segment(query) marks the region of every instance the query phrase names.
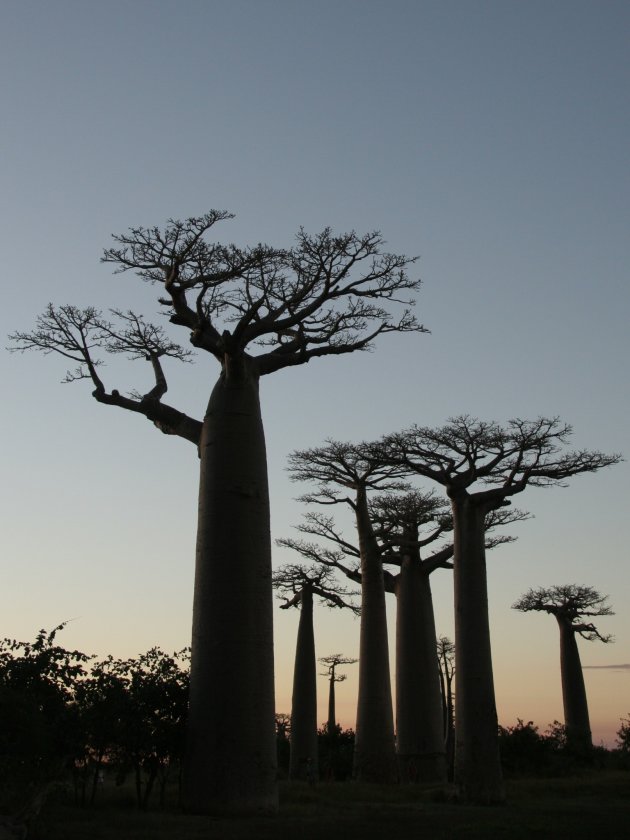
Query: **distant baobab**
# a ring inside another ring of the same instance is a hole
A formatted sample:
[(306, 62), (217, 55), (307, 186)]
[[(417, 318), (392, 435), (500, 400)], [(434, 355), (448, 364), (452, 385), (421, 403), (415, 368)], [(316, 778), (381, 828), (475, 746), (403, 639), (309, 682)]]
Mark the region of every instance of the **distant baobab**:
[(608, 644), (612, 639), (612, 635), (602, 635), (589, 618), (614, 615), (611, 608), (607, 603), (608, 598), (591, 587), (571, 584), (529, 590), (513, 604), (513, 608), (521, 612), (540, 611), (555, 616), (560, 632), (560, 665), (565, 724), (568, 745), (587, 752), (592, 746), (592, 740), (586, 691), (576, 636), (591, 641), (598, 640)]

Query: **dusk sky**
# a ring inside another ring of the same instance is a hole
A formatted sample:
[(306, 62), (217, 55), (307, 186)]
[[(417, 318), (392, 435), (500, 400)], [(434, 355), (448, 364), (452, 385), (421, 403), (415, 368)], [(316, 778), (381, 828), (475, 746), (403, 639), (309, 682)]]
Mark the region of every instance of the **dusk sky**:
[[(574, 427), (574, 446), (630, 455), (629, 318), (630, 5), (624, 0), (205, 0), (55, 0), (3, 0), (0, 39), (2, 114), (0, 186), (4, 300), (0, 314), (2, 333), (30, 329), (48, 302), (132, 309), (158, 320), (157, 289), (98, 262), (113, 233), (224, 208), (237, 215), (212, 231), (224, 242), (290, 246), (297, 229), (381, 230), (391, 251), (420, 257), (410, 271), (423, 279), (415, 313), (432, 333), (382, 337), (373, 352), (320, 360), (264, 378), (260, 385), (269, 459), (273, 538), (291, 536), (302, 512), (286, 470), (287, 454), (325, 441), (371, 439), (416, 423), (433, 427), (462, 412), (492, 421), (557, 415)], [(96, 655), (132, 656), (156, 644), (170, 652), (190, 644), (198, 460), (190, 443), (162, 435), (142, 417), (95, 403), (88, 383), (60, 384), (67, 367), (60, 356), (2, 353), (4, 445), (2, 449), (2, 568), (0, 636), (25, 639), (72, 618), (60, 641)], [(627, 544), (630, 462), (578, 478), (564, 488), (528, 489), (516, 502), (536, 517), (509, 529), (519, 540), (488, 554), (490, 607), (499, 722), (533, 721), (542, 728), (562, 717), (558, 633), (553, 617), (509, 609), (527, 588), (569, 583), (589, 585), (608, 595), (616, 616), (601, 619), (601, 631), (615, 635), (614, 645), (580, 642), (595, 741), (612, 744), (620, 718), (630, 713), (630, 569)], [(216, 360), (201, 354), (193, 365), (168, 365), (169, 403), (201, 419), (218, 371)], [(289, 713), (297, 611), (276, 611), (276, 709)], [(357, 655), (359, 623), (352, 616), (316, 609), (317, 654)], [(150, 383), (148, 365), (117, 360), (102, 371), (107, 389), (141, 390)], [(453, 636), (451, 577), (438, 571), (433, 580), (438, 632)], [(354, 726), (357, 667), (337, 689), (341, 723)], [(325, 721), (326, 682), (319, 680), (320, 722)], [(276, 548), (274, 565), (298, 559)], [(174, 339), (186, 344), (187, 334), (172, 327)]]

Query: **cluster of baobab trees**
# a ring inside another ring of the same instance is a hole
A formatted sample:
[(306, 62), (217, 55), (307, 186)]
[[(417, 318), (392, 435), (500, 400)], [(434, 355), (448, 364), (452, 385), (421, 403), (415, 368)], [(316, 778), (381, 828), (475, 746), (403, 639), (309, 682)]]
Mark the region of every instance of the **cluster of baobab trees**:
[[(415, 259), (386, 252), (378, 232), (334, 234), (329, 228), (313, 236), (300, 229), (292, 248), (240, 247), (210, 241), (213, 226), (232, 217), (225, 211), (212, 211), (202, 216), (168, 221), (165, 227), (135, 227), (116, 237), (101, 259), (120, 272), (130, 272), (160, 289), (157, 301), (172, 325), (186, 332), (188, 345), (214, 358), (220, 369), (202, 420), (190, 417), (165, 401), (168, 388), (164, 360), (188, 361), (191, 351), (172, 339), (163, 328), (122, 307), (105, 314), (91, 307), (49, 304), (31, 331), (12, 334), (13, 349), (58, 353), (71, 364), (65, 381), (88, 380), (96, 401), (143, 416), (166, 435), (177, 435), (195, 446), (200, 472), (187, 749), (184, 765), (183, 800), (190, 812), (273, 810), (277, 807), (275, 744), (271, 542), (266, 454), (258, 388), (262, 377), (319, 358), (369, 349), (381, 335), (426, 332), (413, 314), (413, 295), (421, 283), (407, 273)], [(489, 516), (530, 485), (546, 485), (617, 462), (618, 457), (595, 452), (563, 452), (570, 430), (556, 420), (514, 421), (505, 427), (461, 417), (437, 430), (416, 427), (377, 442), (369, 451), (346, 495), (363, 525), (358, 533), (363, 613), (377, 615), (383, 611), (384, 583), (375, 527), (369, 519), (367, 489), (378, 486), (385, 490), (410, 472), (436, 483), (447, 493), (452, 515), (458, 687), (456, 780), (465, 798), (489, 802), (503, 797), (498, 760), (485, 579), (486, 524)], [(358, 682), (365, 697), (357, 725), (357, 766), (370, 773), (382, 751), (370, 739), (370, 718), (383, 715), (391, 767), (393, 763), (393, 721), (386, 708), (389, 685), (374, 685), (375, 661), (384, 654), (384, 636), (363, 618)], [(144, 394), (106, 384), (101, 365), (108, 352), (149, 364), (154, 384)], [(295, 475), (312, 467), (318, 493), (335, 495), (335, 482), (325, 474), (319, 479), (315, 451), (296, 456)], [(406, 574), (404, 557), (412, 543), (399, 537), (391, 552), (401, 554), (401, 578)]]
[[(481, 802), (501, 801), (503, 795), (488, 618), (485, 551), (511, 538), (490, 533), (498, 526), (521, 520), (528, 515), (508, 505), (510, 498), (531, 486), (545, 485), (613, 463), (617, 457), (594, 452), (562, 452), (571, 430), (557, 420), (512, 421), (503, 427), (461, 415), (438, 430), (416, 426), (376, 441), (353, 444), (328, 440), (324, 446), (292, 453), (289, 460), (291, 477), (314, 487), (301, 498), (310, 506), (349, 506), (354, 514), (356, 541), (348, 540), (330, 515), (310, 510), (297, 530), (322, 542), (283, 538), (279, 543), (298, 552), (318, 569), (337, 569), (361, 586), (361, 619), (354, 775), (359, 780), (385, 782), (418, 779), (437, 782), (446, 780), (447, 762), (430, 574), (440, 567), (454, 569), (457, 684), (455, 726), (455, 778), (466, 798)], [(393, 592), (397, 600), (396, 641), (396, 709), (394, 729), (385, 603), (385, 592)], [(563, 652), (563, 678), (569, 710), (580, 703), (576, 686), (579, 657), (573, 669)], [(412, 487), (408, 482), (418, 475), (445, 487), (447, 498)], [(585, 625), (561, 622), (576, 651), (574, 633), (585, 631)], [(569, 732), (578, 734), (577, 713), (566, 714)], [(591, 732), (582, 713), (581, 730)], [(384, 564), (396, 566), (396, 573), (384, 570)], [(298, 638), (298, 657), (305, 660)], [(555, 613), (567, 615), (568, 607)]]

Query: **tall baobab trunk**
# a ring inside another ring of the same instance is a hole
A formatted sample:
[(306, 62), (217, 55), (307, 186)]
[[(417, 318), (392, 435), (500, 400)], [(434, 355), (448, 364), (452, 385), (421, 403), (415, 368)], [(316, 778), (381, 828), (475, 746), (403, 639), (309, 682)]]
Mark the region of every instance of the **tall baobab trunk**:
[(447, 774), (447, 778), (449, 782), (453, 781), (455, 741), (454, 711), (453, 696), (453, 673), (448, 671), (448, 663), (445, 658), (439, 668), (442, 701), (443, 723), (443, 733), (445, 749)]
[(292, 700), (289, 778), (293, 780), (309, 780), (317, 777), (318, 773), (317, 718), (316, 685), (316, 666), (313, 621), (313, 592), (307, 587), (303, 587), (300, 597), (300, 617), (297, 637)]
[(357, 492), (357, 504), (356, 511), (361, 563), (361, 615), (358, 698), (353, 772), (356, 779), (364, 782), (387, 783), (395, 782), (397, 778), (388, 642), (385, 594), (382, 564), (370, 521), (365, 488), (359, 488)]
[(221, 810), (273, 810), (277, 809), (276, 756), (274, 721), (273, 642), (269, 503), (265, 445), (258, 393), (258, 380), (246, 356), (227, 360), (210, 398), (201, 436), (199, 511), (194, 594), (189, 717), (184, 776), (183, 800), (186, 810), (199, 813)]
[(397, 587), (396, 654), (396, 742), (401, 780), (405, 782), (420, 781), (446, 781), (446, 767), (440, 682), (436, 645), (435, 621), (429, 576), (422, 568), (419, 557), (412, 554), (403, 557)]
[(577, 643), (576, 634), (570, 622), (561, 616), (557, 615), (560, 632), (560, 657), (563, 700), (565, 724), (568, 742), (573, 746), (579, 749), (589, 750), (592, 746), (592, 740), (588, 708), (584, 679)]
[(451, 497), (454, 526), (455, 637), (457, 684), (455, 722), (456, 737), (455, 758), (455, 782), (465, 800), (482, 804), (504, 801), (505, 797), (499, 753), (498, 728), (493, 678), (489, 623), (485, 550), (485, 510), (482, 505), (475, 504), (466, 493), (451, 491)]

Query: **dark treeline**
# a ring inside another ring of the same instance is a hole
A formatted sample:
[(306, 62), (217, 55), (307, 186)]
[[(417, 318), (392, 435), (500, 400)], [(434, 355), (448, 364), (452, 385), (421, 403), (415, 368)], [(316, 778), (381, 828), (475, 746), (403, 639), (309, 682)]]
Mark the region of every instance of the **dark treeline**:
[[(24, 809), (54, 782), (71, 782), (75, 804), (84, 807), (94, 804), (106, 773), (108, 783), (120, 785), (131, 779), (138, 808), (145, 810), (152, 804), (164, 808), (167, 785), (179, 795), (188, 703), (189, 650), (168, 654), (156, 647), (134, 658), (116, 659), (111, 656), (98, 660), (77, 650), (67, 650), (56, 639), (64, 623), (50, 631), (40, 630), (33, 643), (6, 639), (0, 642), (0, 712), (4, 724), (0, 729), (0, 809), (5, 813)], [(566, 726), (555, 720), (543, 734), (531, 721), (497, 729), (505, 775), (565, 775), (586, 766), (630, 768), (630, 718), (621, 721), (616, 751), (596, 746), (587, 758), (571, 741)], [(331, 729), (327, 720), (317, 732), (312, 768), (299, 775), (307, 782), (351, 780), (356, 735), (352, 729), (344, 730), (337, 724)], [(292, 731), (290, 714), (275, 714), (279, 778), (289, 778)], [(441, 646), (453, 645), (444, 637), (440, 639)]]
[(119, 784), (132, 777), (138, 807), (146, 809), (155, 793), (163, 806), (167, 782), (178, 778), (183, 752), (189, 688), (189, 651), (185, 650), (169, 655), (156, 647), (137, 657), (124, 660), (111, 657), (97, 660), (77, 650), (68, 650), (58, 643), (57, 634), (64, 628), (62, 624), (50, 631), (40, 630), (33, 643), (6, 639), (0, 642), (0, 713), (3, 723), (0, 729), (0, 808), (3, 813), (15, 813), (40, 797), (51, 783), (71, 780), (77, 805), (93, 804), (105, 772)]

